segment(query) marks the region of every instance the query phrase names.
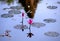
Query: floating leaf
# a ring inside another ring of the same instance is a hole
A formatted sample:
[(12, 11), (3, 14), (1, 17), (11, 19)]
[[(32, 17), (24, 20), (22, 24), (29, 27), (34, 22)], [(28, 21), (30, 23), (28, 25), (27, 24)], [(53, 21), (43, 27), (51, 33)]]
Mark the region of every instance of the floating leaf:
[(1, 17), (6, 18), (10, 18), (14, 16), (11, 14), (2, 14)]
[(43, 27), (47, 24), (36, 22), (35, 22), (31, 24), (33, 25), (31, 26), (39, 28), (42, 27)]
[(17, 10), (11, 10), (9, 11), (8, 12), (8, 13), (15, 14), (20, 14), (21, 12)]
[(56, 32), (45, 32), (44, 35), (54, 37), (58, 37), (60, 34)]
[(56, 2), (59, 4), (60, 4), (60, 1)]
[(48, 9), (56, 9), (58, 7), (56, 6), (47, 6)]
[(24, 25), (19, 25), (21, 24), (14, 26), (14, 28), (19, 29), (28, 29), (28, 26)]
[(24, 8), (21, 6), (11, 6), (10, 9), (16, 9), (19, 10)]
[(42, 20), (47, 23), (52, 23), (56, 22), (56, 19), (49, 18), (47, 19)]

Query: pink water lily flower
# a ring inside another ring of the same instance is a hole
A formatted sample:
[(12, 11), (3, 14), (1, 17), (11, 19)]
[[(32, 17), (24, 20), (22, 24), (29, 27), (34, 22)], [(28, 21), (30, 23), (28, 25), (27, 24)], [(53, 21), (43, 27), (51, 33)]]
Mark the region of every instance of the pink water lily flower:
[(24, 17), (24, 13), (22, 13), (22, 17)]
[(32, 24), (33, 20), (31, 19), (29, 19), (28, 23), (31, 24)]

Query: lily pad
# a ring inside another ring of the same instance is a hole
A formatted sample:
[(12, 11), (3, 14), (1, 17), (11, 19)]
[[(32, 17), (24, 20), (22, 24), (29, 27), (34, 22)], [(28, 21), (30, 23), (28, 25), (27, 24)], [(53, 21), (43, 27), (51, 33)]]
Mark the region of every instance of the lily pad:
[(52, 37), (58, 37), (60, 34), (57, 32), (45, 32), (44, 35)]
[(2, 14), (1, 17), (6, 18), (10, 18), (14, 16), (11, 14)]
[(20, 25), (20, 24), (13, 27), (16, 29), (28, 29), (28, 26), (24, 25)]
[(10, 9), (16, 9), (19, 10), (24, 8), (21, 6), (11, 6)]
[(47, 23), (55, 23), (56, 21), (56, 19), (49, 18), (47, 19), (42, 20)]
[(39, 28), (42, 27), (43, 27), (47, 24), (36, 22), (35, 22), (31, 24), (33, 25), (31, 26)]
[(56, 6), (47, 6), (48, 9), (56, 9), (58, 7)]
[(18, 10), (11, 10), (9, 11), (7, 12), (9, 13), (14, 14), (18, 14), (22, 13)]
[(59, 4), (60, 4), (60, 1), (56, 2)]
[(3, 10), (9, 9), (11, 8), (3, 8)]

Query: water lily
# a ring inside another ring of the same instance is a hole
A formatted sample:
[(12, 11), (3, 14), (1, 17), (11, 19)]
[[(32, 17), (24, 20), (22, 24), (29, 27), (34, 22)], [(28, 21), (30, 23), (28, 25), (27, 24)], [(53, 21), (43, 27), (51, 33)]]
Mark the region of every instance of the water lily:
[(28, 23), (31, 24), (32, 24), (33, 20), (31, 19), (29, 19)]
[(28, 24), (29, 22), (29, 33), (26, 34), (28, 34), (27, 37), (31, 37), (30, 38), (35, 34), (31, 33), (31, 25), (33, 21), (32, 19), (29, 19)]
[(6, 37), (11, 37), (9, 33), (10, 32), (12, 32), (10, 30), (6, 30), (4, 34), (0, 35), (1, 37), (8, 36)]

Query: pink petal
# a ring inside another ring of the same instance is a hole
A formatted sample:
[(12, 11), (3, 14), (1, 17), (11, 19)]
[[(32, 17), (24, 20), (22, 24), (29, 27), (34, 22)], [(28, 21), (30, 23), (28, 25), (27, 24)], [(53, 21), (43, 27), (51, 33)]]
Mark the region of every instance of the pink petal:
[(24, 17), (24, 13), (22, 13), (22, 17)]

